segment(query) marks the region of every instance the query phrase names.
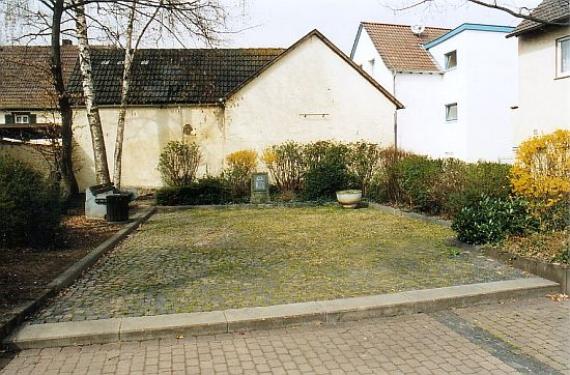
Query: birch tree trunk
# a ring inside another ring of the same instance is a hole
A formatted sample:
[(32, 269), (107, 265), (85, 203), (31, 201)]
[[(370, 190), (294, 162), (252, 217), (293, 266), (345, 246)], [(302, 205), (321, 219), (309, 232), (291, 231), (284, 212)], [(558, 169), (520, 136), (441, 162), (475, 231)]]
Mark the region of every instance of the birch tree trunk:
[(78, 185), (73, 171), (72, 152), (72, 109), (63, 78), (63, 72), (61, 60), (61, 46), (60, 42), (61, 34), (61, 24), (64, 4), (64, 0), (56, 0), (53, 7), (51, 37), (50, 59), (51, 61), (51, 73), (54, 87), (57, 97), (57, 104), (61, 119), (61, 130), (62, 144), (60, 170), (65, 197), (69, 197), (79, 192)]
[(135, 51), (132, 44), (133, 40), (133, 27), (136, 15), (136, 1), (133, 1), (126, 32), (126, 42), (124, 62), (124, 69), (122, 79), (122, 85), (119, 112), (114, 153), (114, 166), (113, 181), (117, 189), (120, 189), (122, 172), (122, 155), (124, 139), (124, 132), (127, 106), (128, 102), (128, 97), (130, 86), (130, 73)]
[(78, 40), (80, 68), (82, 75), (82, 84), (88, 121), (91, 135), (94, 158), (95, 172), (97, 184), (103, 184), (110, 183), (110, 177), (107, 158), (104, 136), (98, 107), (95, 101), (94, 83), (91, 66), (91, 61), (87, 31), (87, 25), (85, 13), (85, 8), (83, 4), (76, 4), (75, 11), (76, 25)]

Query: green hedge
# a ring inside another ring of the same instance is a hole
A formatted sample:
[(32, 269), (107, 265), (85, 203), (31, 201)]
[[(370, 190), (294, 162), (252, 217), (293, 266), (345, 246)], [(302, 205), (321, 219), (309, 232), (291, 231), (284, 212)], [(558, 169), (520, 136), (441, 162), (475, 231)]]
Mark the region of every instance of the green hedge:
[(200, 180), (187, 186), (181, 187), (165, 187), (156, 192), (156, 198), (157, 204), (165, 206), (188, 205), (204, 205), (223, 204), (228, 203), (228, 192), (227, 185), (222, 178), (208, 177)]
[(58, 188), (44, 179), (41, 174), (22, 162), (9, 158), (0, 156), (0, 247), (17, 247), (21, 246), (42, 247), (49, 247), (54, 244), (58, 230), (60, 226), (62, 206)]

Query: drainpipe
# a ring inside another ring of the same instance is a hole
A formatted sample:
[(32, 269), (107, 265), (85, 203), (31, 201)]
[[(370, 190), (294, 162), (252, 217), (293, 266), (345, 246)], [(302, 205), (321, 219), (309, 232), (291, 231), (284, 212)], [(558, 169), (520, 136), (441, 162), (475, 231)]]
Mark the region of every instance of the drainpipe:
[[(397, 107), (394, 112), (394, 148), (396, 152), (398, 149), (398, 117), (397, 113), (398, 109)], [(393, 91), (392, 93), (395, 98), (396, 96), (396, 82), (397, 72), (393, 70)]]

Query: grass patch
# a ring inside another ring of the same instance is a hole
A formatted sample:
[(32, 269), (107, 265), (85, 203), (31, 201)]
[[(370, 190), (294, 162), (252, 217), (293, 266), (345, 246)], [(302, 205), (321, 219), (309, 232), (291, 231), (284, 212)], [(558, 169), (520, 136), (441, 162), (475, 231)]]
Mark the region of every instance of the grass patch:
[(196, 209), (156, 215), (65, 294), (39, 318), (44, 321), (89, 319), (95, 317), (132, 316), (216, 310), (340, 298), (517, 278), (522, 276), (521, 272), (479, 255), (462, 251), (450, 244), (454, 233), (448, 228), (429, 223), (391, 215), (372, 209), (347, 210), (336, 207), (239, 209)]

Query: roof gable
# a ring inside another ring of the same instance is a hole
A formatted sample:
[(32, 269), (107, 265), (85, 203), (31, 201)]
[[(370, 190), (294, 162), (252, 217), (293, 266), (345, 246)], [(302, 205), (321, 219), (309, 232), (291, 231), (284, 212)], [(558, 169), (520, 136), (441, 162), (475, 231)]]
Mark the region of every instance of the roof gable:
[(377, 89), (400, 109), (404, 108), (403, 104), (396, 99), (393, 95), (375, 80), (344, 53), (333, 43), (320, 32), (315, 29), (299, 40), (272, 61), (263, 67), (257, 72), (229, 93), (225, 98), (229, 98), (235, 94), (252, 81), (261, 75), (273, 65), (278, 63), (291, 52), (308, 40), (313, 37), (316, 37), (320, 40), (338, 56), (348, 64), (359, 74)]
[[(422, 46), (433, 40), (450, 31), (449, 29), (430, 27), (426, 27), (424, 32), (419, 35), (414, 34), (411, 30), (410, 26), (406, 25), (387, 24), (368, 22), (362, 22), (359, 29), (357, 38), (363, 31), (366, 31), (385, 65), (392, 71), (421, 72), (439, 72), (440, 70), (430, 53)], [(356, 47), (357, 39), (353, 50), (353, 54)]]
[[(549, 22), (562, 22), (570, 20), (570, 4), (568, 0), (544, 0), (531, 12), (531, 16), (535, 17), (535, 18)], [(543, 30), (550, 26), (526, 19), (519, 23), (519, 24), (509, 36), (518, 36), (530, 32)]]
[(424, 47), (427, 50), (446, 41), (463, 32), (464, 31), (479, 31), (493, 32), (510, 33), (515, 29), (512, 27), (497, 25), (490, 25), (480, 24), (464, 23), (456, 28), (425, 44)]

